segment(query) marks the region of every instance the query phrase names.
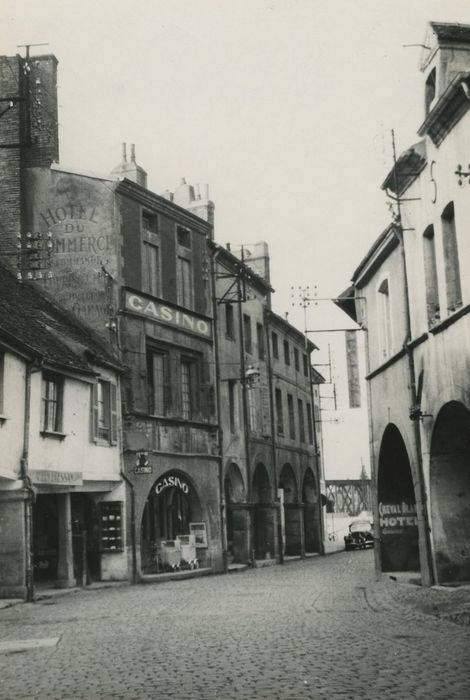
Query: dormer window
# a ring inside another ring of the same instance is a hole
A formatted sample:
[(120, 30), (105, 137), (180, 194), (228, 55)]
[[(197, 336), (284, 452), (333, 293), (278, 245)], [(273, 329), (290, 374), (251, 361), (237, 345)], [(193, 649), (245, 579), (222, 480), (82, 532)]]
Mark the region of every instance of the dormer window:
[(436, 68), (433, 68), (430, 72), (426, 80), (425, 87), (425, 115), (428, 115), (433, 101), (436, 95)]

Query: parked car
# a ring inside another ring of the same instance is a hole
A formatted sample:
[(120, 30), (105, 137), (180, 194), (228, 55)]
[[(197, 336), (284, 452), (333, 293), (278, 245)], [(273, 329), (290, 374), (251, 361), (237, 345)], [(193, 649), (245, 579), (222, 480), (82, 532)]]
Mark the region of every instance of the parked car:
[(374, 547), (373, 530), (373, 526), (371, 520), (354, 520), (349, 526), (349, 533), (344, 538), (346, 550), (361, 549), (365, 549), (369, 547)]

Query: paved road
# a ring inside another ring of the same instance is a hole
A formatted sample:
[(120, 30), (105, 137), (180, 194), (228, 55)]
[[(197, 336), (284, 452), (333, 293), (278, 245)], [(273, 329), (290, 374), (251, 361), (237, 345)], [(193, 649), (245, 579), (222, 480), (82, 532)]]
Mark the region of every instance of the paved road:
[(54, 646), (0, 654), (0, 699), (45, 698), (49, 700), (172, 698), (179, 700), (279, 699), (380, 700), (468, 700), (470, 696), (470, 628), (428, 616), (402, 605), (390, 593), (390, 586), (374, 582), (371, 551), (338, 554), (285, 565), (223, 576), (153, 585), (80, 592), (40, 603), (19, 605), (0, 611), (0, 641), (60, 639)]

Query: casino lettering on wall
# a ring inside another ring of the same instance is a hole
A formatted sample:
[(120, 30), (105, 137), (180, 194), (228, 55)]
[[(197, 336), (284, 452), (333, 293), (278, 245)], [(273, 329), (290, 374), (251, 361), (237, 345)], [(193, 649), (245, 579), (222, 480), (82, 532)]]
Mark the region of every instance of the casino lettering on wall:
[(187, 312), (184, 312), (166, 303), (162, 303), (147, 299), (134, 293), (126, 292), (125, 301), (125, 309), (154, 320), (178, 327), (183, 330), (186, 330), (207, 338), (211, 338), (211, 326), (209, 321), (197, 317)]

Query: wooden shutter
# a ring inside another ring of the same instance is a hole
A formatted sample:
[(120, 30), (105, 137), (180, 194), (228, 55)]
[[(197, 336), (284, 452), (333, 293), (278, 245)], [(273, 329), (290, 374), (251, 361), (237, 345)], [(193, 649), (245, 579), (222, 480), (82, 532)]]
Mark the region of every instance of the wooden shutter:
[(97, 383), (91, 386), (91, 439), (96, 441), (98, 437), (98, 387)]
[(110, 440), (111, 444), (117, 444), (118, 438), (117, 411), (117, 387), (115, 383), (110, 383)]

